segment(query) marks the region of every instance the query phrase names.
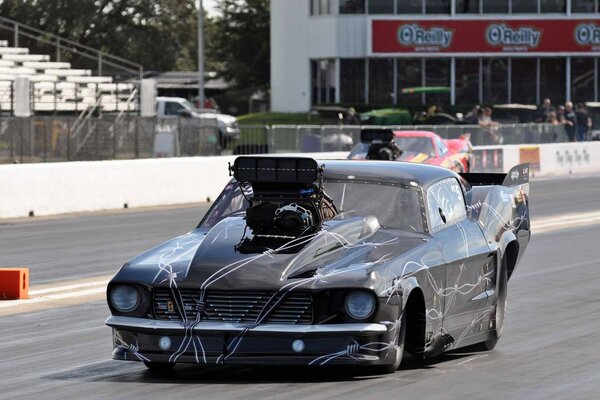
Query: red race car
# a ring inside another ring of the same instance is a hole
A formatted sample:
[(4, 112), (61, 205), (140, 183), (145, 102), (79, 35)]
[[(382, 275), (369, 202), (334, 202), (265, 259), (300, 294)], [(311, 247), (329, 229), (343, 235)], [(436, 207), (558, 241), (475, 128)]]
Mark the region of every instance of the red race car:
[(432, 132), (424, 131), (394, 131), (390, 129), (363, 129), (361, 133), (361, 142), (352, 149), (348, 157), (350, 159), (392, 160), (423, 163), (445, 167), (457, 172), (469, 172), (471, 161), (472, 146), (469, 139), (469, 135), (463, 135), (458, 139), (444, 139)]

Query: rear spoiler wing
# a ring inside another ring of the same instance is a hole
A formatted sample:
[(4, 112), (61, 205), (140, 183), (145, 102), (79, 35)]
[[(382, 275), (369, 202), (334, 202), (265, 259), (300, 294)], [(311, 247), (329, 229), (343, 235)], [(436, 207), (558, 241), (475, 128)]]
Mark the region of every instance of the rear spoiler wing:
[(529, 163), (517, 165), (511, 168), (508, 173), (459, 173), (467, 182), (473, 186), (478, 186), (501, 185), (507, 187), (517, 186), (529, 183)]

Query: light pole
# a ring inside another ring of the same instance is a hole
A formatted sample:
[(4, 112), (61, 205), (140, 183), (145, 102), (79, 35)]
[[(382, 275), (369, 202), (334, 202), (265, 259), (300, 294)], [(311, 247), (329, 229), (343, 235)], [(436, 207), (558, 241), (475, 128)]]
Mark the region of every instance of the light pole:
[(199, 104), (199, 108), (204, 108), (204, 45), (204, 32), (203, 9), (203, 0), (199, 0), (198, 11), (198, 81), (199, 85), (198, 92)]

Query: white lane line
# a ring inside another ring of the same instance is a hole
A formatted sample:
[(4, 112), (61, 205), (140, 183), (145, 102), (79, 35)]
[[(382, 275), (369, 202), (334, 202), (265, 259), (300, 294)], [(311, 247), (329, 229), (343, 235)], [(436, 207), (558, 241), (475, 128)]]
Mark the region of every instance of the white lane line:
[(66, 291), (70, 291), (75, 289), (79, 289), (90, 288), (98, 286), (102, 286), (106, 287), (108, 280), (98, 280), (100, 281), (95, 281), (83, 283), (52, 287), (42, 289), (34, 290), (30, 290), (29, 293), (30, 296), (38, 296), (53, 293)]
[(600, 211), (593, 212), (589, 212), (572, 214), (567, 214), (556, 217), (550, 217), (539, 219), (532, 220), (532, 233), (540, 233), (570, 228), (600, 224)]
[(488, 357), (487, 353), (486, 355), (483, 355), (472, 357), (468, 359), (457, 363), (456, 365), (461, 365), (465, 364), (474, 360)]
[(83, 297), (103, 293), (106, 291), (106, 287), (98, 287), (100, 288), (95, 288), (77, 291), (51, 295), (19, 300), (7, 300), (0, 302), (0, 308), (6, 308), (15, 307), (33, 304), (46, 302), (56, 300), (62, 300), (72, 298)]

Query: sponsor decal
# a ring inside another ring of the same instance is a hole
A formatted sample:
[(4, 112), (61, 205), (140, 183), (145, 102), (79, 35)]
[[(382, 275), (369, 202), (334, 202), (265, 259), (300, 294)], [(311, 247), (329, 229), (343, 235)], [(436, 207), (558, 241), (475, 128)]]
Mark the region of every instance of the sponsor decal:
[(600, 45), (600, 27), (593, 23), (585, 23), (577, 26), (574, 32), (574, 35), (576, 43), (583, 46), (592, 45)]
[(596, 52), (600, 51), (600, 19), (520, 19), (516, 20), (504, 19), (485, 20), (473, 19), (400, 20), (396, 19), (375, 19), (371, 23), (371, 53), (376, 54), (387, 54), (428, 53), (432, 54), (443, 53), (536, 53), (540, 52), (547, 53)]
[(451, 46), (454, 31), (439, 27), (424, 28), (417, 24), (408, 24), (406, 25), (401, 25), (398, 30), (397, 37), (398, 40), (401, 45), (409, 47), (414, 46), (427, 46), (447, 48)]
[(515, 181), (518, 180), (520, 175), (518, 171), (517, 172), (516, 170), (511, 172), (511, 180)]
[(493, 23), (495, 24), (490, 24), (486, 31), (486, 41), (493, 46), (526, 46), (532, 48), (536, 48), (540, 43), (542, 36), (542, 31), (540, 30), (528, 27), (521, 27), (514, 29), (502, 23)]
[[(529, 163), (530, 167), (533, 172), (540, 172), (540, 152), (538, 146), (525, 146), (519, 148), (519, 158), (521, 164)], [(523, 171), (524, 174), (528, 174), (529, 168)]]

